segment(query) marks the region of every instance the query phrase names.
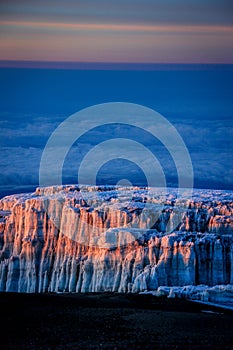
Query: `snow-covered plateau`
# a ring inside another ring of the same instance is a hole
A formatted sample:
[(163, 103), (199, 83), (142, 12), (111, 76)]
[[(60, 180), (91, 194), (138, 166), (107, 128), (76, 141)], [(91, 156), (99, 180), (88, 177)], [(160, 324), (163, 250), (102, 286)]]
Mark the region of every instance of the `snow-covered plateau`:
[(153, 291), (171, 296), (190, 293), (200, 288), (202, 297), (198, 298), (207, 301), (226, 301), (232, 300), (233, 268), (233, 192), (216, 190), (194, 190), (191, 196), (189, 190), (179, 191), (175, 189), (169, 189), (129, 187), (66, 185), (40, 188), (34, 193), (12, 195), (3, 198), (0, 202), (0, 291), (35, 292), (138, 292)]

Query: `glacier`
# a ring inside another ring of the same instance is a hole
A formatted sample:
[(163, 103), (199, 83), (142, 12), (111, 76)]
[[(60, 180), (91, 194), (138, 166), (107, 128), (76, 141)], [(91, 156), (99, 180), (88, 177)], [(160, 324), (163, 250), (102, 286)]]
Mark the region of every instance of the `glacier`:
[[(0, 200), (0, 291), (33, 293), (56, 292), (139, 292), (154, 291), (172, 296), (188, 290), (193, 295), (197, 286), (206, 286), (204, 296), (209, 300), (225, 299), (220, 290), (232, 298), (233, 272), (233, 192), (216, 190), (193, 190), (192, 197), (184, 192), (180, 198), (175, 189), (110, 186), (62, 185), (39, 188), (33, 193), (20, 194), (7, 196)], [(229, 287), (214, 289), (210, 289), (221, 285)]]

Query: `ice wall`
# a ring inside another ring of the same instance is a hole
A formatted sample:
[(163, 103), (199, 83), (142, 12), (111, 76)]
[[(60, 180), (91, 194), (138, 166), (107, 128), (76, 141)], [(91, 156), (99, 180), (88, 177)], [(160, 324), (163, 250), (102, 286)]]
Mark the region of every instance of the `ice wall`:
[(37, 189), (36, 193), (8, 196), (0, 201), (0, 291), (37, 292), (95, 292), (102, 291), (135, 292), (155, 289), (159, 286), (180, 286), (202, 284), (212, 286), (218, 284), (233, 284), (233, 196), (231, 192), (223, 191), (195, 191), (192, 199), (188, 198), (180, 200), (174, 190), (127, 188), (75, 186), (62, 186)]

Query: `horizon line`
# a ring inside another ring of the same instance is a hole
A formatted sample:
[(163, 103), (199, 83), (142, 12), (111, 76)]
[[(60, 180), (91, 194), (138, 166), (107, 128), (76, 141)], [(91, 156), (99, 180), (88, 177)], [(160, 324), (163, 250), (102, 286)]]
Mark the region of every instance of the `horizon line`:
[(233, 63), (217, 62), (108, 62), (100, 61), (102, 62), (84, 61), (70, 61), (30, 60), (10, 60), (0, 60), (0, 68), (17, 68), (40, 69), (66, 69), (70, 70), (74, 69), (81, 70), (152, 70), (178, 68), (194, 68), (198, 68), (205, 67), (203, 68), (222, 67), (226, 67), (233, 66)]

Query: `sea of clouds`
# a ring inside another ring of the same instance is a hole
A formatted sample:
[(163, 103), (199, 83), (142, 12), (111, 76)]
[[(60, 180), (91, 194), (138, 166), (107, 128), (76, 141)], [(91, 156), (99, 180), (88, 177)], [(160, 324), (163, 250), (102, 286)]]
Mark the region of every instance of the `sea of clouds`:
[[(30, 118), (26, 115), (20, 117), (8, 116), (3, 116), (0, 123), (1, 155), (1, 171), (0, 175), (1, 193), (8, 189), (13, 191), (22, 187), (32, 187), (39, 185), (39, 170), (42, 153), (49, 137), (64, 118), (64, 116), (34, 116)], [(194, 171), (194, 185), (198, 188), (209, 188), (232, 189), (233, 172), (232, 167), (233, 161), (232, 150), (233, 142), (232, 138), (233, 126), (223, 120), (185, 120), (177, 119), (173, 124), (182, 137), (190, 154)], [(67, 155), (63, 169), (63, 183), (77, 183), (78, 169), (84, 156), (97, 144), (107, 139), (114, 139), (114, 137), (129, 137), (145, 145), (158, 159), (166, 176), (167, 186), (177, 186), (177, 175), (175, 166), (170, 155), (164, 146), (151, 137), (135, 129), (126, 128), (119, 125), (111, 125), (96, 129), (91, 131), (77, 140)], [(114, 161), (114, 155), (112, 161), (105, 165), (99, 175), (99, 183), (115, 183), (122, 178), (128, 178), (134, 184), (144, 184), (145, 178), (139, 168), (124, 160)], [(95, 170), (95, 161), (89, 168)], [(111, 154), (111, 149), (108, 149), (108, 155)], [(145, 165), (148, 160), (144, 158)]]

